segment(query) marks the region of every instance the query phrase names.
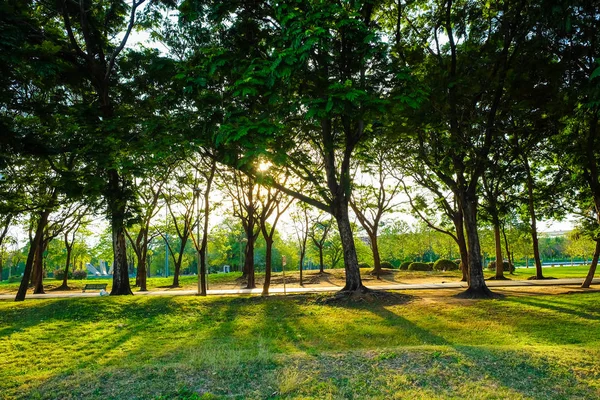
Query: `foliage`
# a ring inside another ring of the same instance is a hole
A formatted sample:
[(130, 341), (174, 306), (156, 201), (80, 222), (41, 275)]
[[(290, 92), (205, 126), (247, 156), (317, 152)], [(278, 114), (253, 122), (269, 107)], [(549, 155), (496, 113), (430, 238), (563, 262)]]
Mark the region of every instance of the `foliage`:
[[(54, 270), (53, 275), (54, 275), (54, 279), (61, 280), (65, 279), (64, 278), (65, 270), (63, 269), (56, 269), (58, 270)], [(73, 273), (70, 269), (68, 275), (68, 279), (70, 279), (73, 277)]]
[(433, 263), (433, 270), (438, 271), (451, 271), (458, 270), (459, 266), (457, 263), (451, 260), (443, 259), (439, 259)]
[[(507, 261), (503, 261), (503, 271), (506, 272), (514, 272), (515, 268), (514, 265), (508, 263), (510, 262)], [(496, 270), (496, 262), (494, 261), (490, 261), (492, 262), (488, 263), (487, 268), (490, 270)]]
[(87, 271), (81, 269), (79, 270), (75, 270), (72, 275), (73, 279), (78, 280), (88, 279), (87, 278)]
[(381, 263), (381, 268), (384, 269), (394, 269), (394, 266), (390, 263), (386, 261), (382, 262)]
[(401, 263), (399, 269), (402, 270), (408, 270), (409, 267), (412, 262), (413, 261), (406, 261)]
[(433, 270), (433, 266), (429, 263), (417, 262), (412, 262), (408, 267), (409, 272), (410, 271), (431, 271)]

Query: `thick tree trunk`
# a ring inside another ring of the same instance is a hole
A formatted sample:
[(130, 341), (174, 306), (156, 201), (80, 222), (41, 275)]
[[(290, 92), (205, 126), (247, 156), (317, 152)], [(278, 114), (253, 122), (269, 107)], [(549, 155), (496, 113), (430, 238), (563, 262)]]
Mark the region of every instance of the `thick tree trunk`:
[(324, 272), (324, 261), (323, 246), (321, 246), (317, 249), (319, 249), (319, 265), (320, 273), (323, 274)]
[(181, 265), (183, 260), (183, 256), (187, 242), (187, 237), (183, 239), (181, 239), (181, 244), (180, 249), (178, 257), (175, 260), (175, 267), (173, 281), (172, 287), (179, 287), (179, 277), (181, 270)]
[(272, 267), (272, 250), (273, 240), (266, 235), (265, 236), (266, 248), (265, 273), (265, 277), (262, 294), (264, 296), (268, 295), (270, 286)]
[(32, 272), (36, 252), (41, 243), (45, 227), (48, 221), (48, 217), (50, 213), (50, 209), (47, 209), (40, 213), (40, 214), (34, 238), (31, 243), (21, 283), (14, 301), (23, 301), (25, 298)]
[(249, 230), (249, 232), (246, 232), (248, 240), (247, 240), (245, 252), (244, 270), (244, 274), (247, 279), (247, 284), (246, 288), (252, 289), (256, 287), (255, 281), (254, 260), (254, 238), (253, 229)]
[(380, 280), (380, 275), (382, 271), (381, 268), (381, 262), (380, 257), (377, 240), (377, 234), (372, 234), (374, 235), (370, 235), (371, 248), (373, 256), (374, 264), (374, 268), (372, 273), (376, 275), (377, 279)]
[(505, 279), (503, 272), (504, 271), (502, 249), (502, 244), (501, 239), (499, 222), (497, 217), (495, 215), (493, 225), (494, 232), (495, 246), (496, 268), (495, 279)]
[(453, 223), (454, 222), (456, 233), (457, 243), (459, 250), (461, 261), (461, 266), (462, 277), (461, 281), (468, 282), (468, 253), (464, 230), (463, 215), (462, 210), (456, 213)]
[(589, 288), (593, 280), (595, 273), (598, 261), (600, 254), (600, 240), (596, 240), (596, 244), (594, 253), (592, 261), (587, 275), (581, 287), (584, 288)]
[(363, 286), (358, 265), (357, 255), (352, 231), (348, 213), (348, 205), (343, 203), (335, 206), (334, 212), (342, 244), (346, 279), (346, 283), (342, 291), (365, 291), (368, 289)]
[(533, 248), (534, 257), (536, 269), (536, 279), (544, 279), (541, 262), (539, 248), (539, 244), (537, 232), (537, 220), (535, 211), (534, 198), (534, 192), (533, 194), (534, 186), (533, 177), (530, 169), (528, 159), (524, 156), (524, 164), (527, 176), (528, 206), (528, 210), (530, 214), (531, 224), (531, 233)]
[(110, 214), (112, 234), (113, 258), (113, 281), (111, 295), (132, 295), (129, 281), (127, 255), (126, 253), (125, 228), (124, 223), (126, 204), (126, 199), (122, 189), (122, 185), (121, 178), (116, 170), (109, 170), (109, 185), (110, 191), (107, 199), (109, 203)]
[(480, 242), (477, 230), (477, 197), (473, 194), (466, 194), (464, 199), (461, 203), (463, 211), (468, 248), (468, 281), (469, 287), (461, 296), (471, 298), (484, 297), (490, 297), (494, 295), (490, 291), (485, 282), (481, 260)]
[(136, 281), (137, 284), (140, 289), (138, 290), (143, 292), (147, 291), (147, 248), (141, 250), (142, 253), (138, 262)]
[(35, 265), (34, 272), (35, 270), (33, 286), (33, 294), (44, 294), (45, 292), (43, 286), (43, 254), (45, 250), (46, 245), (46, 241), (43, 239), (38, 246), (36, 250)]
[(505, 229), (505, 225), (503, 225), (502, 230), (502, 234), (504, 239), (505, 247), (506, 252), (509, 265), (509, 272), (512, 276), (514, 273), (514, 262), (507, 238), (507, 237)]
[(65, 267), (63, 279), (63, 281), (60, 288), (63, 289), (68, 289), (68, 274), (70, 265), (72, 249), (72, 246), (66, 245), (66, 249), (67, 251)]

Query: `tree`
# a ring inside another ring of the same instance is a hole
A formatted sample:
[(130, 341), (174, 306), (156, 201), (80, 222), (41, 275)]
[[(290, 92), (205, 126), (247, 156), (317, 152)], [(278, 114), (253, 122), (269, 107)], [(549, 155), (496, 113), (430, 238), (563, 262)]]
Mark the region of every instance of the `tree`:
[[(293, 226), (294, 224), (295, 238), (300, 251), (299, 264), (299, 282), (300, 286), (303, 286), (303, 270), (306, 253), (306, 246), (309, 235), (309, 212), (307, 204), (300, 204), (295, 212), (292, 216)], [(322, 270), (322, 246), (321, 244), (320, 252), (321, 272)]]
[[(348, 210), (351, 188), (350, 162), (357, 145), (371, 139), (374, 124), (394, 104), (415, 104), (411, 92), (406, 90), (404, 77), (394, 68), (389, 47), (381, 38), (382, 32), (375, 20), (379, 5), (369, 1), (348, 4), (290, 0), (272, 8), (268, 2), (230, 3), (227, 8), (209, 3), (205, 9), (202, 3), (182, 9), (182, 17), (203, 15), (220, 30), (220, 37), (226, 38), (210, 52), (216, 56), (210, 59), (211, 64), (222, 66), (218, 73), (225, 99), (231, 99), (226, 117), (213, 141), (219, 147), (238, 149), (229, 153), (229, 159), (223, 161), (238, 168), (249, 167), (256, 155), (268, 156), (276, 167), (296, 176), (312, 186), (303, 193), (282, 186), (275, 181), (270, 184), (289, 195), (331, 214), (335, 217), (343, 243), (346, 274), (345, 291), (365, 291), (360, 275)], [(221, 19), (231, 15), (237, 16), (230, 25), (220, 24)]]
[[(468, 277), (469, 288), (463, 295), (467, 297), (488, 297), (492, 294), (485, 284), (481, 262), (479, 237), (477, 232), (478, 190), (492, 147), (500, 134), (497, 123), (500, 106), (506, 99), (506, 80), (514, 67), (523, 44), (529, 37), (541, 7), (528, 1), (506, 1), (498, 3), (472, 3), (445, 1), (437, 3), (412, 3), (410, 7), (398, 8), (399, 17), (408, 22), (404, 27), (406, 36), (420, 51), (411, 53), (403, 52), (402, 56), (415, 71), (428, 95), (428, 101), (416, 112), (410, 113), (395, 124), (398, 132), (408, 128), (408, 140), (414, 153), (454, 194), (463, 214), (469, 262)], [(447, 45), (440, 45), (440, 37), (447, 38)], [(430, 7), (427, 13), (420, 12), (426, 7)], [(401, 126), (408, 121), (408, 127)]]
[[(387, 213), (393, 210), (397, 205), (397, 196), (402, 187), (401, 179), (396, 179), (394, 173), (388, 146), (379, 140), (375, 140), (359, 152), (362, 162), (357, 169), (357, 174), (371, 178), (359, 184), (355, 183), (350, 200), (350, 204), (360, 224), (367, 234), (373, 255), (374, 267), (373, 273), (380, 280), (381, 268), (381, 262), (378, 244), (378, 232), (382, 218)], [(390, 185), (390, 178), (394, 182)]]
[(308, 234), (317, 250), (319, 255), (319, 265), (320, 273), (324, 274), (324, 251), (326, 240), (328, 239), (332, 226), (334, 222), (331, 216), (327, 217), (321, 210), (310, 220), (312, 225), (308, 232)]

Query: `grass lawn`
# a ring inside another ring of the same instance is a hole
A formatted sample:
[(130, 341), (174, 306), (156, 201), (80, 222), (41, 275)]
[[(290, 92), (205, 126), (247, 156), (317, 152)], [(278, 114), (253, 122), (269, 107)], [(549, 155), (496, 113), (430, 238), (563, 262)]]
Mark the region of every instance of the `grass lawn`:
[(0, 398), (121, 399), (139, 398), (164, 399), (266, 398), (373, 399), (436, 399), (440, 398), (531, 399), (600, 398), (600, 292), (552, 295), (510, 295), (498, 300), (465, 301), (446, 296), (429, 297), (419, 292), (391, 301), (324, 304), (321, 296), (267, 297), (107, 297), (35, 300), (18, 303), (0, 300)]
[[(411, 271), (389, 270), (389, 274), (382, 275), (382, 279), (378, 281), (369, 274), (373, 269), (362, 269), (361, 273), (367, 286), (372, 286), (380, 284), (407, 283), (423, 283), (444, 282), (460, 280), (462, 275), (459, 271), (444, 272), (436, 271), (427, 272)], [(304, 282), (305, 286), (317, 285), (336, 286), (344, 287), (344, 269), (329, 269), (325, 275), (319, 275), (317, 270), (304, 271)], [(543, 272), (546, 277), (563, 278), (585, 278), (590, 266), (562, 266), (560, 267), (543, 267)], [(241, 277), (240, 272), (209, 275), (209, 289), (225, 289), (245, 287), (245, 283), (237, 279)], [(177, 290), (177, 288), (171, 288), (173, 277), (152, 277), (147, 279), (147, 290)], [(69, 280), (69, 286), (74, 290), (81, 290), (86, 283), (107, 283), (109, 292), (112, 285), (112, 278), (94, 278), (86, 280)], [(535, 268), (517, 268), (514, 275), (504, 274), (509, 278), (515, 280), (524, 280), (535, 275)], [(180, 276), (180, 288), (191, 290), (197, 288), (197, 276)], [(16, 293), (20, 283), (0, 282), (0, 294)], [(286, 283), (291, 286), (299, 286), (299, 271), (286, 271)], [(47, 291), (59, 286), (63, 282), (49, 277), (43, 282)], [(282, 273), (274, 273), (272, 279), (272, 287), (283, 287)], [(265, 273), (257, 272), (256, 277), (257, 286), (262, 286)], [(487, 269), (483, 271), (486, 277), (492, 277), (495, 273)], [(132, 278), (131, 283), (133, 292), (137, 290), (134, 286), (136, 280)]]

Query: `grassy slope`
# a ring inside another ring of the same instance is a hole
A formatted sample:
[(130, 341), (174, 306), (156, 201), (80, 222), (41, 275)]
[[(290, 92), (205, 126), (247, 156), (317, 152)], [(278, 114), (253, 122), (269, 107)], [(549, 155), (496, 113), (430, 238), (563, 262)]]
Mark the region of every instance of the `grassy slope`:
[[(459, 280), (461, 276), (459, 271), (445, 272), (426, 272), (394, 270), (394, 276), (384, 276), (384, 280), (378, 282), (383, 284), (400, 283), (416, 283), (423, 280), (430, 282), (439, 281)], [(589, 266), (567, 266), (563, 267), (549, 267), (543, 268), (544, 276), (558, 278), (584, 278), (587, 274)], [(223, 274), (209, 274), (209, 288), (216, 288), (241, 287), (241, 283), (235, 280), (242, 275), (238, 272)], [(147, 279), (147, 286), (149, 290), (166, 290), (172, 283), (173, 278), (153, 277)], [(86, 283), (107, 283), (109, 291), (112, 284), (112, 279), (106, 278), (95, 278), (88, 280), (69, 280), (69, 287), (79, 291)], [(535, 268), (518, 268), (514, 275), (505, 274), (512, 280), (526, 279), (535, 275)], [(180, 286), (184, 289), (195, 289), (197, 285), (197, 276), (180, 276)], [(343, 269), (327, 270), (331, 275), (327, 277), (332, 283), (343, 286)], [(18, 289), (19, 283), (0, 282), (0, 294), (15, 293)], [(298, 286), (298, 272), (291, 271), (286, 273), (288, 284)], [(60, 286), (62, 281), (49, 278), (44, 283), (47, 290)], [(377, 284), (372, 277), (367, 275), (372, 269), (362, 269), (361, 273), (372, 280), (365, 283), (370, 285)], [(274, 273), (272, 287), (276, 287), (281, 280), (281, 273)], [(256, 273), (257, 284), (261, 285), (265, 273)], [(305, 271), (305, 277), (310, 277), (319, 271)], [(491, 277), (495, 273), (486, 269), (485, 271), (486, 277)], [(131, 279), (131, 285), (135, 285), (135, 280)]]
[(191, 398), (276, 398), (512, 398), (559, 399), (560, 398), (600, 398), (600, 292), (568, 295), (509, 297), (502, 300), (465, 302), (451, 298), (416, 298), (395, 304), (351, 304), (342, 306), (322, 305), (315, 296), (259, 298), (135, 297), (39, 300), (22, 303), (0, 302), (0, 398)]

